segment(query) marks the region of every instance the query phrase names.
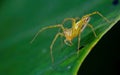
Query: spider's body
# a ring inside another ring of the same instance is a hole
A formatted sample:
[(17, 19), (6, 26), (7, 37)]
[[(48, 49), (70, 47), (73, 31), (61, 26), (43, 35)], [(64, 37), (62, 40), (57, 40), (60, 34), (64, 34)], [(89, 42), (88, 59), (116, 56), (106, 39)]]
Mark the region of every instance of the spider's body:
[[(64, 35), (66, 39), (64, 40), (67, 45), (72, 45), (72, 42), (71, 43), (72, 39), (74, 39), (76, 37), (81, 34), (80, 33), (82, 32), (87, 25), (90, 19), (89, 16), (84, 16), (84, 17), (82, 17), (82, 19), (77, 22), (75, 22), (76, 20), (74, 18), (67, 18), (64, 21), (66, 21), (66, 20), (72, 20), (74, 22), (72, 23), (72, 28), (69, 28), (69, 29), (66, 28), (66, 29), (65, 28), (63, 32), (64, 32)], [(66, 42), (69, 42), (69, 43)], [(70, 44), (69, 44), (70, 43)]]
[[(37, 37), (39, 33), (47, 29), (52, 28), (57, 28), (55, 27), (61, 28), (63, 32), (58, 32), (52, 42), (50, 48), (50, 52), (52, 60), (53, 63), (54, 61), (54, 59), (52, 53), (52, 48), (55, 42), (59, 35), (60, 36), (64, 36), (66, 39), (64, 41), (66, 45), (71, 46), (72, 44), (72, 40), (76, 37), (78, 37), (78, 50), (80, 47), (80, 38), (81, 32), (86, 28), (84, 27), (89, 26), (92, 30), (95, 36), (96, 37), (97, 37), (95, 31), (94, 33), (94, 29), (91, 24), (89, 24), (91, 14), (92, 15), (97, 14), (107, 21), (108, 22), (110, 21), (106, 19), (108, 18), (105, 18), (102, 14), (97, 11), (92, 13), (91, 13), (84, 16), (76, 22), (76, 19), (74, 18), (68, 18), (64, 19), (63, 24), (54, 25), (45, 27), (40, 30), (35, 36), (31, 42), (32, 43), (36, 37)], [(72, 21), (72, 27), (70, 28), (64, 28), (63, 26), (64, 22), (68, 21), (68, 20)]]

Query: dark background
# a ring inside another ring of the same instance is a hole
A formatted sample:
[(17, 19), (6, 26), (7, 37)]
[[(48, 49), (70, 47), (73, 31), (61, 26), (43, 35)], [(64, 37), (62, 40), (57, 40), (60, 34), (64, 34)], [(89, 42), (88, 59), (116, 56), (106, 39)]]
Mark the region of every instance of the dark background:
[(90, 53), (85, 60), (82, 65), (80, 69), (79, 70), (78, 75), (120, 75), (120, 20), (111, 30), (107, 32), (97, 44)]

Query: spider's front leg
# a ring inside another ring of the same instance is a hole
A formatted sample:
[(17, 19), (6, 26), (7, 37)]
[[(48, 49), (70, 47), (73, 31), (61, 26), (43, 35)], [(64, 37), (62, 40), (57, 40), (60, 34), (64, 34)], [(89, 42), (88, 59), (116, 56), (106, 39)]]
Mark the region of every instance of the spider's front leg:
[(93, 12), (87, 15), (90, 16), (95, 15), (96, 14), (102, 17), (106, 22), (110, 23), (110, 21), (99, 12), (98, 11), (94, 11), (96, 12)]
[(93, 33), (96, 38), (97, 38), (97, 36), (92, 25), (90, 24), (86, 25), (89, 26), (92, 30)]
[[(79, 53), (79, 48), (80, 48), (80, 39), (81, 37), (80, 36), (81, 35), (81, 31), (80, 30), (78, 35), (78, 52), (77, 52), (77, 55)], [(92, 31), (95, 37), (97, 37), (96, 33), (95, 32), (93, 26), (91, 24), (87, 24), (87, 26), (89, 26), (92, 29)], [(82, 30), (83, 31), (83, 30)]]

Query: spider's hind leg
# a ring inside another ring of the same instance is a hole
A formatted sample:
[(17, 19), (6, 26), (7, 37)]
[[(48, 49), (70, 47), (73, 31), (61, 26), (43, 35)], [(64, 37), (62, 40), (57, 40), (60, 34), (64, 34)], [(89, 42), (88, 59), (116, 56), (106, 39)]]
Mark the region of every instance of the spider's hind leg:
[(60, 36), (64, 36), (62, 32), (61, 34), (60, 32), (56, 34), (50, 46), (50, 53), (52, 61), (53, 64), (54, 62), (54, 58), (52, 53), (52, 49), (55, 42), (59, 35)]

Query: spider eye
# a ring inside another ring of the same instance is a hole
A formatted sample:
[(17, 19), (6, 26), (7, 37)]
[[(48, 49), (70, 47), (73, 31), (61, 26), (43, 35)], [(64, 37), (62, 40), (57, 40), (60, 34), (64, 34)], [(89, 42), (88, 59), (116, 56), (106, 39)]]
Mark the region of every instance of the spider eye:
[(89, 19), (89, 17), (87, 17), (86, 20), (87, 22)]
[(87, 23), (90, 19), (90, 17), (86, 17), (85, 20)]

